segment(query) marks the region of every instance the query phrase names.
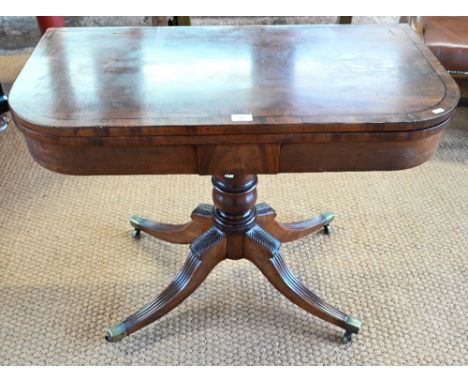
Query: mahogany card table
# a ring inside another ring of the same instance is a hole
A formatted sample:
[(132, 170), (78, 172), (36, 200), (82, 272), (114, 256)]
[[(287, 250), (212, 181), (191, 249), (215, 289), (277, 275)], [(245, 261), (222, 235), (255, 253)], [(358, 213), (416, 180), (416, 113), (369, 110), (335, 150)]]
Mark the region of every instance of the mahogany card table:
[(406, 25), (342, 25), (308, 26), (58, 28), (47, 31), (17, 79), (10, 95), (10, 106), (15, 123), (24, 134), (31, 155), (42, 166), (61, 173), (79, 175), (138, 174), (195, 174), (212, 176), (213, 205), (199, 205), (192, 213), (190, 223), (175, 225), (158, 223), (136, 215), (130, 219), (135, 239), (143, 232), (172, 243), (191, 244), (188, 259), (172, 283), (153, 301), (108, 330), (106, 340), (117, 341), (162, 317), (176, 307), (197, 288), (221, 260), (246, 258), (260, 269), (277, 290), (301, 308), (343, 329), (345, 342), (361, 329), (361, 321), (327, 304), (300, 281), (287, 267), (280, 251), (280, 245), (319, 231), (329, 233), (334, 214), (328, 211), (303, 222), (284, 224), (277, 221), (275, 212), (267, 203), (256, 204), (257, 174), (338, 171), (387, 171), (411, 168), (424, 162), (432, 156), (459, 100), (459, 90), (452, 79), (414, 32)]

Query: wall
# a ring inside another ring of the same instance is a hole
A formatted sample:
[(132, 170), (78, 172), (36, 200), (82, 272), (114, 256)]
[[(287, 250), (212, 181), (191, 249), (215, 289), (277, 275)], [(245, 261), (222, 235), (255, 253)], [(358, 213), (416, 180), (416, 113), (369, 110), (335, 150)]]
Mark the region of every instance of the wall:
[[(0, 16), (0, 54), (6, 54), (13, 53), (18, 50), (30, 49), (35, 46), (40, 38), (40, 34), (34, 17), (22, 17)], [(290, 17), (268, 16), (261, 16), (259, 17), (192, 17), (192, 25), (234, 25), (275, 24), (298, 24), (337, 23), (337, 16), (306, 16)], [(87, 26), (152, 26), (152, 16), (130, 17), (126, 16), (120, 17), (92, 16), (66, 16), (66, 25), (74, 27)], [(399, 16), (376, 16), (372, 17), (356, 16), (353, 19), (353, 23), (397, 23), (399, 20)]]

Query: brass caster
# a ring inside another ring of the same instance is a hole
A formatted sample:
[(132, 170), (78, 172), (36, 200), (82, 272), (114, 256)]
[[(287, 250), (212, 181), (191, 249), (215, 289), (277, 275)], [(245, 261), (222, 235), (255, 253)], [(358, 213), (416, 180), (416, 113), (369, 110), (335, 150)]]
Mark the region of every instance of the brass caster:
[(353, 333), (354, 334), (358, 334), (362, 325), (361, 321), (353, 317), (349, 316), (346, 318), (345, 325), (345, 332), (341, 339), (341, 343), (345, 344), (351, 342)]
[(136, 239), (139, 239), (140, 237), (141, 230), (138, 228), (144, 219), (138, 215), (133, 215), (130, 219), (130, 223), (134, 228), (134, 230), (132, 234), (132, 237)]
[(341, 343), (344, 344), (348, 343), (352, 341), (352, 337), (353, 333), (349, 332), (345, 332), (345, 333), (341, 338)]
[(322, 216), (325, 221), (324, 228), (324, 232), (326, 235), (330, 235), (332, 230), (331, 229), (331, 223), (333, 220), (335, 216), (334, 213), (328, 211), (323, 213)]
[(119, 323), (108, 330), (106, 335), (105, 338), (108, 342), (117, 342), (119, 341), (128, 335), (126, 329), (125, 325), (123, 323)]

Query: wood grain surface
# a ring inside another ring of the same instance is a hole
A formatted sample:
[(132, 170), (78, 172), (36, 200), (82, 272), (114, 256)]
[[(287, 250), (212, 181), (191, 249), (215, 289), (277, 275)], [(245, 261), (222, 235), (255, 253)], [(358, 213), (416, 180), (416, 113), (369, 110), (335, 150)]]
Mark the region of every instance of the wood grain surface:
[(302, 26), (204, 27), (156, 28), (133, 27), (117, 28), (72, 28), (50, 29), (41, 40), (13, 87), (9, 98), (13, 117), (25, 135), (32, 155), (39, 163), (52, 170), (75, 174), (132, 174), (197, 173), (201, 174), (371, 170), (391, 170), (412, 167), (426, 161), (436, 149), (443, 129), (456, 107), (459, 97), (457, 85), (410, 28), (404, 25), (310, 25)]

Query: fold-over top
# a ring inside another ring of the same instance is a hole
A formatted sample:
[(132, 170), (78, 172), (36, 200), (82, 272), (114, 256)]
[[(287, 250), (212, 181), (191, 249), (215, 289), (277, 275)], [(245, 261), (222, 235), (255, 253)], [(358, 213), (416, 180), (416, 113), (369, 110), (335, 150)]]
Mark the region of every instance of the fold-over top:
[(287, 133), (312, 132), (372, 132), (417, 130), (434, 126), (449, 119), (460, 96), (456, 84), (414, 32), (407, 25), (365, 25), (361, 26), (315, 25), (297, 26), (210, 27), (159, 27), (73, 28), (49, 29), (43, 37), (16, 81), (10, 95), (10, 105), (16, 121), (24, 127), (47, 135), (70, 136), (132, 136)]

